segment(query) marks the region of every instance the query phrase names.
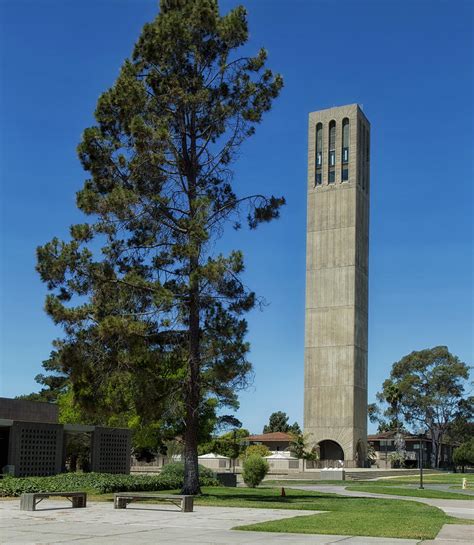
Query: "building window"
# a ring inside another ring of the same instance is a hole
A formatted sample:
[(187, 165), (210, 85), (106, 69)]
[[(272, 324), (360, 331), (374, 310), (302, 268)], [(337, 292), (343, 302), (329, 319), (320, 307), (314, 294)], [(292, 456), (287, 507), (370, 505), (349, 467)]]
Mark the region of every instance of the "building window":
[(322, 181), (322, 155), (323, 133), (323, 127), (321, 122), (316, 125), (316, 155), (315, 159), (316, 167), (316, 174), (315, 181), (316, 185), (321, 185)]
[(329, 125), (329, 150), (331, 151), (335, 151), (336, 135), (336, 121), (332, 120)]
[(349, 119), (344, 117), (342, 124), (342, 163), (346, 165), (349, 161)]
[(347, 167), (342, 169), (342, 182), (350, 180), (349, 179), (349, 172)]
[(328, 172), (328, 183), (335, 183), (335, 166), (336, 160), (335, 156), (336, 144), (336, 123), (333, 119), (329, 124), (329, 148), (328, 146), (329, 151)]

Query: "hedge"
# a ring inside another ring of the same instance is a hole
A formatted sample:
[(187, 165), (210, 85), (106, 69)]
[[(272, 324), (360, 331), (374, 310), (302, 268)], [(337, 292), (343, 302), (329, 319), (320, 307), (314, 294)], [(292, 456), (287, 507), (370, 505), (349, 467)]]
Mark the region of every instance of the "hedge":
[[(41, 492), (82, 491), (99, 494), (123, 491), (157, 491), (181, 488), (184, 479), (163, 475), (152, 476), (107, 474), (103, 473), (67, 473), (46, 477), (16, 477), (6, 476), (0, 480), (0, 496), (19, 496), (23, 493)], [(214, 477), (210, 478), (201, 476), (200, 481), (202, 486), (219, 486), (218, 482)]]
[[(184, 480), (184, 462), (173, 462), (165, 465), (163, 467), (160, 474), (160, 477), (174, 480), (178, 480), (182, 483)], [(214, 486), (211, 484), (206, 484), (217, 479), (216, 478), (214, 472), (210, 469), (200, 464), (198, 466), (200, 484), (204, 486)]]

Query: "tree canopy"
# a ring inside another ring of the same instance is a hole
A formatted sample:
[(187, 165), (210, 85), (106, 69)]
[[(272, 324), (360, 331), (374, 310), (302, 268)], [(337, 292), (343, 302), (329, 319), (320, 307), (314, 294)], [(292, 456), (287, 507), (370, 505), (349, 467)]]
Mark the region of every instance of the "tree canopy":
[(434, 455), (432, 462), (433, 468), (439, 464), (440, 444), (452, 425), (457, 419), (466, 418), (472, 419), (472, 398), (465, 395), (465, 385), (469, 375), (469, 367), (456, 356), (450, 353), (447, 347), (439, 346), (433, 348), (413, 352), (393, 364), (390, 376), (383, 384), (382, 389), (377, 396), (383, 407), (382, 418), (385, 418), (385, 423), (390, 423), (391, 429), (400, 429), (405, 425), (413, 430), (428, 433), (431, 437)]
[(144, 422), (170, 420), (181, 423), (185, 464), (184, 493), (199, 493), (197, 454), (200, 420), (210, 398), (220, 406), (238, 407), (236, 391), (246, 385), (251, 372), (245, 315), (256, 303), (256, 295), (243, 283), (244, 260), (241, 250), (220, 254), (215, 244), (228, 224), (240, 229), (244, 217), (250, 229), (278, 217), (284, 198), (259, 194), (240, 195), (233, 183), (232, 165), (243, 142), (251, 136), (283, 86), (282, 78), (265, 67), (267, 52), (262, 49), (254, 56), (240, 56), (237, 51), (248, 39), (247, 13), (241, 5), (221, 17), (216, 0), (162, 0), (156, 20), (145, 25), (130, 58), (125, 61), (114, 85), (100, 96), (95, 113), (96, 124), (85, 130), (77, 152), (88, 177), (77, 195), (77, 206), (90, 220), (70, 227), (70, 241), (54, 239), (37, 249), (37, 270), (50, 291), (46, 299), (46, 311), (66, 334), (54, 342), (60, 369), (70, 379), (74, 398), (85, 411), (115, 414), (132, 410)]
[(290, 433), (297, 435), (301, 434), (301, 430), (297, 422), (295, 422), (290, 426), (288, 422), (289, 418), (286, 413), (281, 411), (278, 411), (271, 414), (269, 418), (269, 422), (266, 426), (264, 424), (263, 433), (279, 432)]
[(461, 466), (463, 471), (466, 465), (474, 466), (474, 438), (471, 438), (470, 440), (463, 443), (457, 448), (453, 451), (453, 460), (455, 464)]

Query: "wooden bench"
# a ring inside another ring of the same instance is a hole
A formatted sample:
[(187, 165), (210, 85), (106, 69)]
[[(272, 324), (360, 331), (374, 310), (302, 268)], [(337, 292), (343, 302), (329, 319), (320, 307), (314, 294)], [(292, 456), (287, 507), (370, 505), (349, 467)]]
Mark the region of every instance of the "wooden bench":
[(128, 504), (136, 500), (156, 499), (170, 502), (179, 507), (182, 512), (193, 512), (193, 503), (194, 495), (172, 495), (148, 493), (124, 492), (114, 493), (114, 509), (125, 509)]
[(25, 493), (21, 495), (20, 502), (20, 510), (35, 511), (38, 503), (49, 497), (65, 497), (71, 501), (73, 508), (81, 508), (86, 507), (87, 499), (87, 494), (84, 492), (55, 492), (45, 493)]

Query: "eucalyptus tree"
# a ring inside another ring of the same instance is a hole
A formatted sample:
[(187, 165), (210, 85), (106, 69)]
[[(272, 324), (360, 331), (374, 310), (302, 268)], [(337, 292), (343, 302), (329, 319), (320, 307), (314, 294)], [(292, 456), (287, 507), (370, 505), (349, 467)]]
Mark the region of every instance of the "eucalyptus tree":
[(451, 354), (446, 346), (438, 346), (433, 348), (412, 352), (393, 364), (389, 378), (384, 381), (381, 392), (377, 395), (378, 401), (385, 404), (384, 416), (396, 423), (395, 429), (400, 430), (404, 423), (415, 431), (423, 430), (430, 435), (432, 443), (432, 466), (437, 467), (440, 460), (442, 442), (456, 421), (463, 419), (472, 420), (472, 399), (465, 390), (469, 376), (469, 366), (455, 355)]

